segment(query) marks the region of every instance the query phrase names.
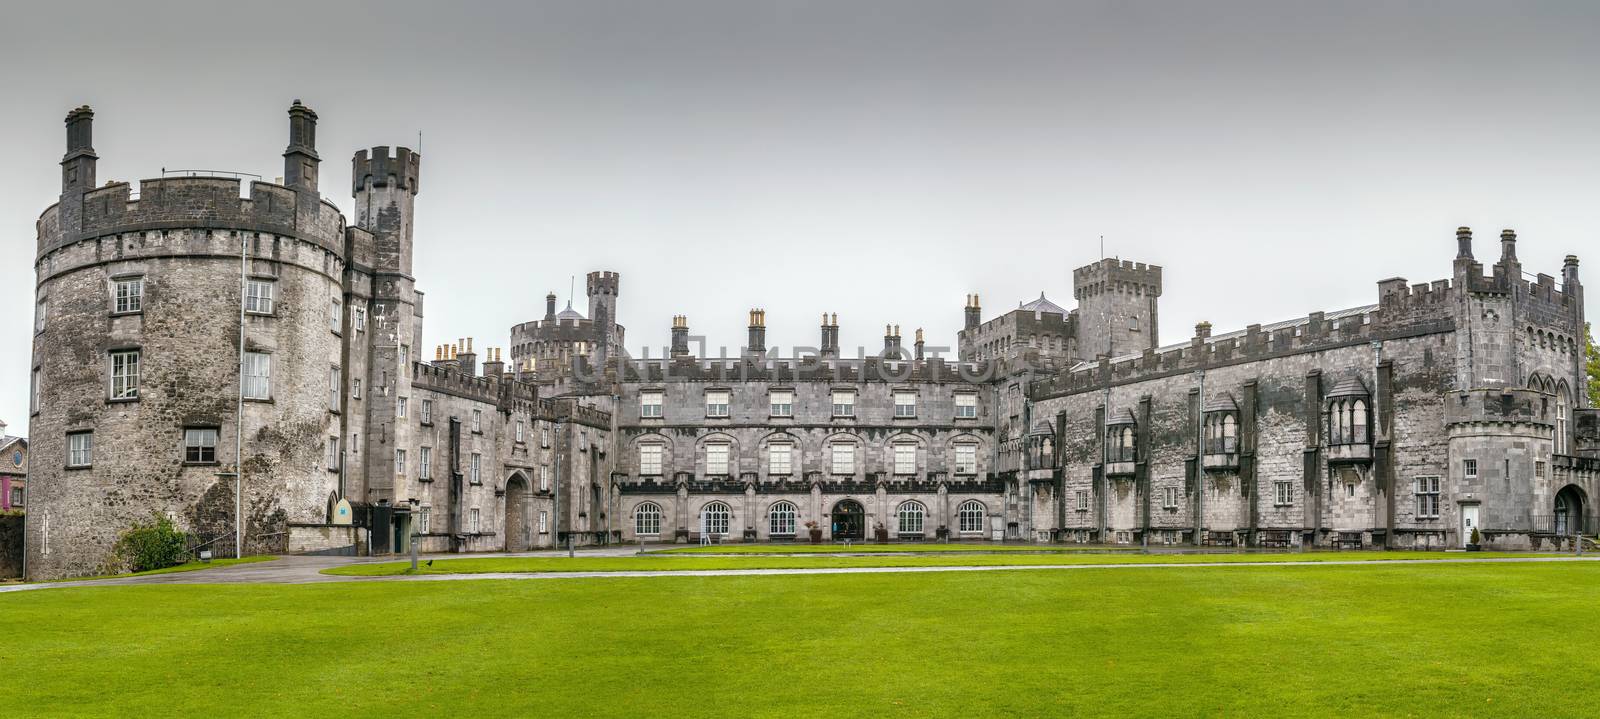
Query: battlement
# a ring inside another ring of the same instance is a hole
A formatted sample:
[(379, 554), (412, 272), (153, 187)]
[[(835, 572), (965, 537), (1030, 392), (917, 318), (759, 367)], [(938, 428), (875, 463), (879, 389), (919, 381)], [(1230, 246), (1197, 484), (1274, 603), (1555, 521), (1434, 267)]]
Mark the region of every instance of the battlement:
[(342, 257), (345, 219), (334, 204), (317, 198), (313, 207), (302, 207), (299, 193), (282, 185), (256, 181), (250, 184), (249, 197), (241, 197), (241, 180), (235, 177), (183, 176), (140, 180), (137, 197), (127, 182), (110, 183), (77, 196), (67, 196), (62, 202), (81, 203), (75, 210), (81, 224), (77, 232), (64, 232), (60, 222), (61, 203), (47, 208), (36, 223), (38, 257), (42, 257), (55, 249), (85, 239), (114, 234), (191, 228), (251, 231), (298, 237), (315, 243)]
[(1537, 390), (1518, 388), (1486, 388), (1460, 391), (1446, 401), (1446, 425), (1474, 423), (1525, 423), (1549, 426), (1554, 425), (1552, 396)]
[(388, 146), (377, 146), (369, 150), (360, 150), (354, 153), (352, 164), (352, 193), (358, 193), (367, 187), (390, 187), (409, 191), (414, 194), (419, 191), (420, 155), (405, 147), (394, 148), (392, 156)]
[(615, 296), (619, 293), (620, 276), (618, 272), (604, 271), (594, 271), (587, 274), (587, 294), (591, 296), (599, 294)]
[(1160, 266), (1112, 258), (1107, 258), (1074, 270), (1074, 296), (1080, 300), (1089, 296), (1110, 292), (1121, 292), (1159, 296), (1162, 289), (1162, 270)]
[(1013, 366), (1004, 362), (951, 362), (942, 358), (890, 361), (874, 357), (862, 359), (825, 359), (813, 357), (760, 360), (749, 358), (707, 359), (689, 357), (678, 357), (667, 359), (619, 360), (610, 364), (607, 372), (623, 382), (743, 382), (747, 381), (789, 383), (795, 382), (886, 383), (947, 383), (981, 385), (1007, 375)]

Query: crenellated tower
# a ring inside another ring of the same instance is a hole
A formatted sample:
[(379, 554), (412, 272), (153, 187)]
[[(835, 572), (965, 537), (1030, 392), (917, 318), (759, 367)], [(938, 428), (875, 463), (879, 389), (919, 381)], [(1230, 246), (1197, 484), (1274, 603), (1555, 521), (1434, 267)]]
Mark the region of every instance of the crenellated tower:
[(1139, 353), (1159, 346), (1158, 321), (1158, 299), (1162, 291), (1162, 267), (1109, 258), (1074, 270), (1074, 295), (1078, 302), (1077, 347), (1082, 360), (1089, 360), (1103, 355), (1112, 357)]

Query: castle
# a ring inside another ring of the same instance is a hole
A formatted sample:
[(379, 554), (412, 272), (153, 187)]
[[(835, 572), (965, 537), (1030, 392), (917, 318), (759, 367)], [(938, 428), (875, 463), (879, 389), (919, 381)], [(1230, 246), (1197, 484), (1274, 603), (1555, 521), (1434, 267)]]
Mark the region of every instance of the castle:
[(616, 318), (622, 278), (610, 271), (587, 275), (588, 316), (547, 296), (543, 317), (510, 328), (510, 363), (496, 347), (479, 357), (469, 337), (422, 353), (424, 303), (412, 270), (413, 223), (422, 157), (406, 148), (360, 150), (352, 157), (354, 217), (348, 219), (319, 193), (315, 113), (297, 101), (291, 106), (282, 180), (272, 183), (189, 176), (97, 185), (90, 108), (69, 112), (60, 199), (39, 217), (30, 451), (43, 459), (32, 471), (26, 531), (29, 577), (75, 576), (100, 570), (122, 530), (155, 514), (169, 517), (226, 557), (242, 533), (245, 552), (358, 553), (512, 551), (577, 543), (823, 539), (988, 540), (1253, 546), (1461, 547), (1478, 529), (1482, 545), (1500, 548), (1552, 547), (1598, 527), (1591, 499), (1600, 488), (1600, 410), (1587, 406), (1582, 377), (1583, 298), (1576, 257), (1569, 256), (1559, 276), (1525, 277), (1509, 229), (1490, 268), (1476, 260), (1471, 230), (1460, 228), (1451, 278), (1431, 282), (1379, 281), (1375, 304), (1216, 334), (1203, 322), (1186, 342), (1162, 346), (1158, 336), (1162, 267), (1105, 258), (1073, 272), (1074, 310), (1040, 297), (985, 322), (978, 296), (968, 294), (956, 357), (927, 351), (919, 329), (909, 350), (892, 324), (876, 356), (842, 357), (837, 314), (822, 314), (817, 348), (783, 356), (766, 345), (765, 311), (751, 310), (745, 347), (737, 358), (695, 357), (687, 317), (673, 316), (665, 356), (630, 356)]

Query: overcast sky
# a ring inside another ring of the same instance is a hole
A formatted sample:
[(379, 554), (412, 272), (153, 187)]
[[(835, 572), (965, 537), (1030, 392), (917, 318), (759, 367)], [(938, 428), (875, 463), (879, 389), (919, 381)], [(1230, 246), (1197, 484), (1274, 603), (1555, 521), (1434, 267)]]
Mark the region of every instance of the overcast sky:
[(478, 348), (507, 345), (510, 325), (542, 316), (545, 291), (562, 295), (595, 268), (622, 273), (619, 314), (631, 350), (666, 345), (671, 315), (687, 314), (693, 331), (735, 349), (743, 343), (747, 308), (766, 308), (770, 345), (816, 344), (821, 312), (838, 312), (843, 346), (880, 348), (884, 323), (926, 328), (929, 344), (954, 345), (966, 293), (981, 293), (986, 319), (1042, 292), (1071, 308), (1071, 270), (1106, 254), (1164, 265), (1161, 341), (1183, 342), (1202, 318), (1220, 331), (1376, 301), (1376, 281), (1396, 275), (1420, 282), (1449, 276), (1456, 225), (1475, 227), (1479, 257), (1493, 262), (1500, 228), (1517, 228), (1525, 269), (1559, 275), (1562, 255), (1578, 253), (1594, 277), (1600, 209), (1600, 3), (1370, 3), (766, 2), (378, 3), (251, 3), (245, 11), (144, 1), (8, 10), (0, 34), (1, 225), (15, 254), (0, 269), (12, 311), (0, 315), (0, 414), (15, 435), (26, 432), (35, 219), (58, 195), (64, 112), (80, 103), (94, 106), (100, 182), (158, 177), (162, 168), (211, 168), (281, 176), (288, 104), (299, 97), (318, 112), (323, 191), (350, 214), (349, 157), (359, 147), (424, 143), (414, 268), (427, 298), (424, 348), (472, 335)]

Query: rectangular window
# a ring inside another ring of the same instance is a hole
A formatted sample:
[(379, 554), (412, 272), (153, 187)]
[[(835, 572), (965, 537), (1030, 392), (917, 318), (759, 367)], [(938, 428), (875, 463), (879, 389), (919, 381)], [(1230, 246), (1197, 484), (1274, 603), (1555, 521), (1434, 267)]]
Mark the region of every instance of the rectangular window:
[(542, 492), (548, 492), (550, 487), (549, 478), (550, 468), (546, 466), (539, 466), (539, 490)]
[(137, 399), (139, 390), (140, 354), (138, 350), (110, 352), (111, 373), (110, 399), (117, 400)]
[(395, 449), (395, 469), (397, 475), (404, 475), (405, 473), (406, 451), (403, 449)]
[(831, 448), (831, 473), (841, 475), (849, 475), (854, 474), (854, 446), (849, 444), (833, 444)]
[(218, 428), (189, 428), (184, 430), (184, 462), (189, 463), (216, 463), (216, 448), (218, 437)]
[(1355, 493), (1356, 485), (1353, 483), (1346, 483), (1346, 495), (1349, 499), (1355, 497)]
[(1279, 481), (1274, 483), (1275, 494), (1274, 499), (1275, 505), (1281, 506), (1292, 504), (1292, 483), (1287, 481)]
[(976, 418), (977, 414), (977, 395), (972, 393), (957, 393), (955, 397), (956, 418), (961, 419), (967, 419)]
[(550, 445), (550, 433), (548, 425), (542, 425), (540, 429), (541, 445), (542, 448), (548, 448)]
[(419, 479), (431, 479), (431, 447), (419, 447)]
[(1440, 483), (1440, 478), (1436, 476), (1424, 476), (1415, 478), (1414, 492), (1416, 499), (1416, 514), (1418, 519), (1435, 519), (1439, 517)]
[(835, 390), (832, 394), (833, 416), (838, 417), (854, 417), (854, 410), (855, 394), (853, 391), (841, 390)]
[(769, 475), (788, 475), (792, 473), (792, 445), (785, 443), (774, 443), (769, 445)]
[(39, 299), (36, 306), (35, 328), (36, 332), (41, 332), (46, 328), (47, 306), (48, 304), (46, 299)]
[(420, 507), (418, 522), (417, 532), (424, 535), (431, 533), (431, 507), (427, 506)]
[(329, 327), (332, 332), (339, 332), (341, 329), (342, 303), (338, 298), (330, 298), (329, 313)]
[(525, 424), (523, 420), (517, 420), (515, 424), (514, 441), (518, 443), (523, 443), (525, 440)]
[(976, 474), (976, 444), (967, 443), (955, 445), (955, 474)]
[(92, 465), (93, 455), (93, 432), (76, 432), (67, 435), (67, 444), (68, 448), (67, 467), (86, 467)]
[(353, 325), (356, 331), (364, 331), (366, 322), (366, 311), (362, 308), (353, 307), (352, 310)]
[(274, 307), (275, 281), (259, 280), (252, 279), (246, 281), (245, 312), (252, 314), (269, 315), (273, 313)]
[(473, 485), (481, 484), (481, 472), (482, 456), (478, 453), (471, 454), (470, 471), (470, 480)]
[(1089, 507), (1089, 493), (1086, 491), (1077, 491), (1075, 494), (1075, 502), (1076, 510), (1081, 512), (1088, 511)]
[(471, 508), (469, 512), (468, 523), (468, 533), (475, 534), (480, 533), (480, 528), (481, 514), (479, 508)]
[(331, 412), (340, 410), (340, 402), (342, 394), (342, 374), (341, 369), (337, 367), (330, 368), (328, 408)]
[(1536, 478), (1541, 478), (1545, 477), (1546, 471), (1546, 463), (1542, 460), (1536, 460), (1534, 464), (1535, 471), (1534, 473)]
[(640, 395), (640, 416), (644, 418), (658, 418), (662, 417), (662, 393), (658, 392), (642, 392)]
[(1179, 502), (1179, 495), (1178, 488), (1170, 486), (1163, 488), (1163, 502), (1162, 506), (1167, 509), (1177, 509)]
[(658, 444), (646, 444), (640, 446), (639, 473), (643, 475), (660, 475), (662, 471), (663, 446)]
[(329, 470), (337, 470), (340, 465), (339, 437), (327, 437), (325, 465)]
[(1476, 459), (1466, 459), (1464, 462), (1464, 472), (1465, 478), (1470, 480), (1478, 478), (1478, 464)]
[(424, 399), (421, 403), (421, 415), (420, 420), (422, 424), (432, 424), (432, 400), (428, 399)]
[(769, 397), (770, 415), (774, 417), (789, 417), (793, 416), (793, 392), (786, 390), (770, 392)]
[(714, 443), (705, 445), (706, 455), (706, 474), (711, 475), (729, 475), (729, 456), (730, 444)]
[(41, 386), (42, 375), (39, 368), (32, 369), (30, 385), (30, 413), (36, 413), (40, 410)]
[(894, 394), (894, 416), (897, 418), (912, 418), (916, 416), (916, 393), (909, 391), (896, 391)]
[(545, 510), (538, 513), (538, 530), (540, 534), (548, 534), (548, 514)]
[(729, 416), (730, 393), (725, 390), (705, 391), (706, 417), (725, 417)]
[(397, 397), (396, 408), (396, 418), (404, 418), (407, 416), (408, 406), (408, 397)]
[(359, 400), (361, 397), (361, 392), (362, 380), (359, 378), (352, 378), (352, 397)]
[(400, 376), (404, 377), (409, 376), (409, 369), (410, 361), (409, 356), (410, 346), (402, 343), (399, 347), (400, 361)]
[(137, 313), (142, 311), (143, 278), (131, 278), (114, 281), (114, 313)]
[(244, 358), (244, 396), (248, 399), (266, 400), (271, 398), (271, 354), (256, 352), (246, 352)]
[(482, 433), (482, 411), (474, 408), (472, 416), (472, 431), (476, 433)]
[(894, 475), (910, 475), (916, 473), (916, 444), (903, 443), (893, 445), (893, 455)]

